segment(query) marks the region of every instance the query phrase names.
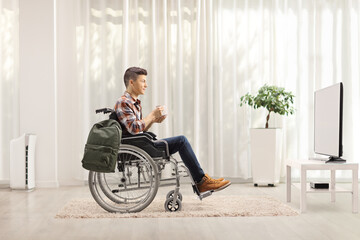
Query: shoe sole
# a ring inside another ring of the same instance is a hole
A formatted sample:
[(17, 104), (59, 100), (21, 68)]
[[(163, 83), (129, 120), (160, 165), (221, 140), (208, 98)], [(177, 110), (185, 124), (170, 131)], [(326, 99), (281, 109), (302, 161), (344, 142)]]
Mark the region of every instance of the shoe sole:
[(212, 190), (215, 192), (222, 190), (231, 185), (231, 182), (229, 182), (229, 183), (219, 188)]
[(200, 194), (202, 194), (206, 192), (216, 192), (222, 190), (231, 185), (231, 182), (230, 182), (225, 185), (216, 189), (209, 189), (205, 191), (201, 192), (198, 190)]

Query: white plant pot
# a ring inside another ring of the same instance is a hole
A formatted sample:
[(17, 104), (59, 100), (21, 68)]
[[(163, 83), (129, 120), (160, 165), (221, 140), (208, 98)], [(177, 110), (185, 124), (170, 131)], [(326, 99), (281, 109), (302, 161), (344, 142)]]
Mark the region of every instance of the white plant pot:
[(261, 185), (267, 185), (272, 186), (279, 183), (280, 176), (282, 143), (282, 129), (270, 129), (260, 128), (258, 129), (251, 129), (250, 133), (251, 135), (251, 155), (252, 173), (254, 186)]

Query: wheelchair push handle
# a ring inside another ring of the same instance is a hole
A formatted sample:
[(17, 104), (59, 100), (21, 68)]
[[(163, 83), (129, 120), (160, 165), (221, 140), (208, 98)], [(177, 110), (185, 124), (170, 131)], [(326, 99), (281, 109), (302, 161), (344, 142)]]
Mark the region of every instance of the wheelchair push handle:
[(114, 112), (114, 110), (110, 108), (103, 108), (95, 110), (96, 114), (101, 113), (107, 114), (110, 113)]

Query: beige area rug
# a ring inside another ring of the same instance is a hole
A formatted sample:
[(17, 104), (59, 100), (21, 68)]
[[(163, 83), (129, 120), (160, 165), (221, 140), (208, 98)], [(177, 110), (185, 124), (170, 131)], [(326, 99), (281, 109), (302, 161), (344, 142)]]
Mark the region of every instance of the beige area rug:
[(139, 213), (127, 213), (123, 214), (119, 213), (110, 213), (104, 210), (92, 199), (74, 199), (67, 203), (57, 214), (54, 218), (159, 218), (182, 217), (228, 217), (251, 216), (297, 216), (299, 213), (287, 205), (269, 196), (250, 195), (244, 196), (215, 196), (213, 195), (201, 201), (194, 196), (184, 196), (182, 203), (182, 210), (179, 212), (170, 213), (165, 211), (164, 206), (165, 198), (156, 197), (148, 207)]

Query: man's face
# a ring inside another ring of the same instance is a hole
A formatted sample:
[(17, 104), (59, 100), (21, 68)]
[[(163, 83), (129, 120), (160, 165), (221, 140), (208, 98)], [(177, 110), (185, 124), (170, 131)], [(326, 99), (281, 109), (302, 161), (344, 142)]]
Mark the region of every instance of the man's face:
[(146, 87), (147, 89), (146, 76), (144, 75), (138, 75), (138, 77), (136, 81), (131, 80), (130, 84), (132, 84), (133, 91), (138, 95), (144, 95), (145, 93)]

